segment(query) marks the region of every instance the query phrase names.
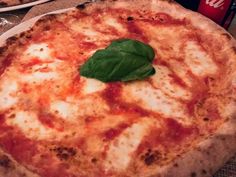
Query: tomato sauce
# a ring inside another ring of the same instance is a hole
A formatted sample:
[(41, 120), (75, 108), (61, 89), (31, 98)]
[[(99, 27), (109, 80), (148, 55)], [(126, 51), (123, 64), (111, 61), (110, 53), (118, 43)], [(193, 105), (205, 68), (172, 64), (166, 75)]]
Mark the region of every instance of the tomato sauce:
[(184, 126), (180, 123), (175, 120), (175, 119), (168, 118), (163, 121), (165, 121), (166, 131), (165, 133), (166, 137), (162, 137), (161, 140), (162, 141), (166, 143), (171, 142), (169, 143), (174, 143), (178, 144), (179, 143), (183, 140), (188, 137), (192, 134), (198, 131), (197, 130), (195, 127), (189, 126)]
[(57, 117), (51, 114), (47, 113), (39, 113), (38, 118), (38, 119), (41, 123), (47, 127), (52, 128), (53, 128), (59, 131), (63, 131), (64, 129), (62, 121), (59, 121)]
[(129, 38), (133, 38), (137, 40), (140, 40), (146, 43), (150, 42), (149, 41), (149, 40), (145, 34), (143, 32), (135, 23), (135, 21), (128, 21), (126, 25), (129, 33), (128, 36)]
[(135, 103), (128, 103), (123, 101), (122, 98), (121, 92), (122, 88), (122, 86), (120, 82), (117, 82), (113, 83), (109, 83), (107, 87), (103, 93), (102, 92), (102, 96), (107, 103), (110, 107), (113, 114), (128, 114), (141, 116), (141, 117), (150, 115), (153, 112), (144, 109), (137, 104)]
[(32, 141), (26, 138), (23, 134), (19, 133), (11, 132), (12, 133), (7, 133), (9, 134), (5, 136), (0, 138), (0, 143), (1, 147), (13, 156), (16, 160), (25, 162), (26, 163), (31, 163), (32, 159), (32, 157), (36, 155), (37, 153), (37, 148), (36, 144)]
[(173, 80), (173, 82), (180, 86), (184, 88), (187, 87), (186, 83), (178, 76), (175, 74), (169, 74), (169, 75)]
[(137, 150), (138, 155), (139, 154), (148, 149), (152, 149), (153, 147), (157, 148), (158, 147), (163, 147), (166, 151), (167, 149), (169, 150), (176, 147), (181, 145), (186, 142), (185, 139), (190, 139), (194, 137), (193, 135), (195, 135), (199, 133), (199, 131), (197, 127), (193, 125), (185, 126), (180, 123), (174, 119), (170, 118), (164, 118), (162, 121), (163, 124), (161, 128), (152, 129), (148, 136), (145, 139), (139, 146)]
[(37, 146), (37, 144), (33, 141), (27, 138), (20, 132), (14, 128), (10, 126), (8, 126), (5, 122), (5, 118), (4, 114), (0, 114), (0, 134), (2, 135), (0, 138), (0, 145), (6, 152), (10, 154), (18, 161), (20, 161), (26, 163), (31, 163), (32, 159), (32, 157), (36, 155), (38, 151)]
[(10, 66), (14, 57), (14, 56), (10, 54), (8, 55), (1, 61), (1, 63), (0, 67), (1, 65), (0, 70), (0, 76), (4, 73), (5, 69)]
[(104, 141), (110, 141), (112, 140), (121, 134), (123, 130), (124, 130), (128, 127), (130, 126), (128, 125), (123, 123), (119, 125), (115, 128), (112, 128), (108, 130), (105, 132), (104, 131), (103, 138), (104, 136)]

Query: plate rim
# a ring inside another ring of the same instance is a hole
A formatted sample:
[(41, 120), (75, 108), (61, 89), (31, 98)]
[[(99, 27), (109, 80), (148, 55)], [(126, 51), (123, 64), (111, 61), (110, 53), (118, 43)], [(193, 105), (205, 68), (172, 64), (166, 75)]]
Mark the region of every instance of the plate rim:
[(36, 5), (50, 1), (51, 0), (37, 0), (35, 1), (26, 3), (17, 5), (10, 6), (8, 7), (4, 7), (0, 8), (0, 12), (4, 12), (11, 11), (24, 8)]
[(53, 11), (37, 16), (36, 16), (21, 23), (20, 23), (12, 28), (8, 30), (2, 34), (0, 36), (0, 47), (2, 47), (4, 46), (7, 39), (22, 32), (29, 30), (35, 23), (36, 22), (42, 17), (49, 14), (58, 14), (69, 11), (74, 9), (76, 7), (71, 7), (69, 8), (61, 9)]

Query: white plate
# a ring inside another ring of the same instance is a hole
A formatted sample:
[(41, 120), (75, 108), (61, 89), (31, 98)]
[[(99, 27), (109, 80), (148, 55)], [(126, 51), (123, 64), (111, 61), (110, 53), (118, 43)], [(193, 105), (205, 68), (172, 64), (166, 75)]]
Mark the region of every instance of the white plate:
[(24, 31), (26, 31), (30, 29), (34, 24), (37, 20), (38, 20), (43, 16), (47, 15), (48, 14), (56, 14), (65, 12), (69, 10), (71, 10), (74, 8), (68, 8), (66, 9), (62, 9), (54, 11), (38, 16), (37, 16), (22, 23), (21, 23), (18, 25), (12, 28), (4, 33), (0, 36), (0, 47), (4, 45), (7, 38), (11, 37)]
[(24, 8), (36, 5), (50, 1), (51, 0), (38, 0), (36, 1), (23, 4), (17, 5), (6, 7), (2, 7), (0, 8), (0, 12), (3, 12), (15, 10)]

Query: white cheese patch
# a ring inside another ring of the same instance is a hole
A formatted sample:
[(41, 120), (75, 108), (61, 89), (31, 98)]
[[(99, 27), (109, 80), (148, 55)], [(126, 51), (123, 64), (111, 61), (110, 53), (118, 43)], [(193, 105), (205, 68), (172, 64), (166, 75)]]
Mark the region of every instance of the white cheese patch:
[(22, 75), (21, 79), (23, 82), (32, 83), (41, 83), (47, 80), (57, 80), (61, 79), (62, 76), (59, 71), (60, 71), (60, 66), (61, 68), (64, 64), (64, 62), (59, 60), (55, 60), (54, 62), (41, 64), (37, 65), (35, 65), (31, 68), (29, 69), (29, 73), (20, 74)]
[(58, 134), (54, 132), (56, 130), (53, 130), (44, 126), (38, 119), (36, 113), (28, 111), (23, 111), (17, 110), (14, 112), (15, 116), (14, 118), (9, 118), (7, 119), (7, 123), (8, 125), (17, 126), (26, 136), (30, 138), (41, 139), (56, 138), (54, 137)]
[(107, 115), (109, 108), (104, 99), (102, 99), (99, 95), (95, 94), (89, 94), (91, 95), (86, 95), (78, 97), (77, 97), (73, 95), (69, 96), (64, 100), (66, 101), (58, 100), (52, 101), (51, 110), (51, 112), (61, 108), (63, 107), (63, 104), (65, 106), (63, 110), (59, 111), (60, 113), (61, 111), (61, 115), (65, 114), (66, 116), (67, 112), (69, 117), (69, 114), (75, 115), (73, 119), (79, 119), (80, 117), (89, 116), (95, 116)]
[(146, 118), (142, 118), (140, 121), (134, 124), (130, 127), (123, 131), (117, 138), (113, 140), (109, 146), (109, 151), (108, 149), (107, 154), (105, 162), (105, 167), (107, 170), (111, 170), (120, 171), (125, 170), (128, 166), (132, 158), (132, 153), (134, 153), (142, 141), (143, 137), (147, 134), (150, 127), (153, 123), (150, 119)]
[(82, 90), (83, 94), (89, 94), (104, 90), (106, 87), (106, 85), (102, 82), (98, 80), (94, 79), (86, 78), (83, 77), (84, 82)]
[[(114, 39), (118, 37), (116, 35), (106, 31), (109, 30), (109, 27), (113, 27), (115, 28), (117, 27), (120, 32), (125, 33), (125, 31), (121, 25), (122, 24), (118, 24), (118, 23), (115, 19), (109, 18), (108, 22), (102, 24), (96, 23), (98, 24), (91, 24), (89, 20), (88, 22), (85, 21), (82, 23), (78, 21), (78, 22), (73, 21), (72, 23), (71, 21), (70, 28), (73, 30), (84, 36), (86, 36), (85, 37), (84, 41), (88, 42), (92, 42), (96, 44), (98, 44), (99, 48), (102, 47), (103, 49), (104, 41), (107, 43), (106, 41), (111, 41), (109, 40)], [(101, 19), (102, 21), (106, 21), (107, 20)], [(106, 35), (103, 34), (107, 33), (106, 34)], [(102, 39), (101, 37), (102, 35)], [(100, 45), (101, 44), (103, 45)]]
[(127, 32), (126, 28), (120, 23), (117, 21), (117, 19), (110, 17), (108, 17), (104, 19), (104, 22), (108, 25), (115, 28), (116, 30), (123, 33)]
[(73, 24), (72, 22), (70, 26), (71, 28), (71, 29), (77, 32), (84, 34), (86, 36), (90, 36), (92, 38), (96, 36), (99, 36), (100, 34), (99, 32), (95, 31), (91, 25), (91, 23), (82, 23), (73, 21)]
[(173, 77), (170, 76), (174, 74), (166, 67), (164, 66), (154, 66), (157, 71), (157, 73), (153, 76), (151, 77), (152, 81), (152, 82), (156, 88), (160, 88), (161, 90), (161, 91), (174, 98), (179, 98), (184, 99), (186, 100), (191, 99), (191, 92), (190, 92), (181, 86), (176, 83), (175, 82)]
[(213, 60), (205, 51), (201, 49), (201, 47), (194, 42), (192, 41), (191, 41), (187, 43), (185, 49), (185, 62), (189, 67), (193, 73), (194, 74), (198, 76), (205, 76), (210, 74), (214, 74), (217, 70), (217, 67)]
[(5, 80), (2, 80), (0, 87), (0, 110), (3, 110), (11, 107), (15, 104), (16, 104), (18, 100), (17, 95), (18, 88), (18, 84), (16, 80), (9, 78)]
[(162, 90), (158, 89), (154, 89), (148, 82), (141, 81), (139, 82), (135, 82), (128, 84), (124, 87), (123, 86), (123, 91), (122, 95), (125, 100), (132, 103), (133, 102), (138, 104), (142, 107), (148, 110), (155, 111), (167, 117), (184, 117), (184, 111), (185, 113), (184, 107), (181, 103), (165, 94)]
[(76, 114), (79, 110), (78, 111), (78, 106), (76, 104), (67, 102), (65, 101), (59, 100), (61, 101), (55, 101), (51, 103), (50, 108), (51, 113), (52, 113), (59, 116), (59, 117), (64, 119), (68, 121), (72, 121), (76, 118)]
[(54, 72), (45, 72), (47, 73), (41, 72), (36, 72), (29, 74), (25, 74), (22, 76), (22, 80), (28, 83), (39, 83), (43, 82), (47, 80), (49, 81), (50, 80), (54, 80), (58, 79), (58, 73)]
[(25, 52), (26, 57), (27, 55), (31, 57), (36, 57), (43, 60), (46, 60), (51, 58), (49, 46), (48, 48), (48, 44), (44, 43), (39, 43), (41, 44), (31, 44), (27, 49)]

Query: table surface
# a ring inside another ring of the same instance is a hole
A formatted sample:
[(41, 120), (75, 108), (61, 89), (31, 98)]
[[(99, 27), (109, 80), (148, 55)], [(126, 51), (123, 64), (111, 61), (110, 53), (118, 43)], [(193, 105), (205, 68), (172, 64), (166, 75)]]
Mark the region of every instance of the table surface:
[[(0, 35), (4, 32), (16, 25), (20, 23), (23, 20), (30, 18), (30, 17), (38, 15), (37, 13), (41, 14), (39, 13), (41, 12), (35, 10), (39, 5), (30, 9), (32, 8), (27, 8), (13, 11), (9, 12), (4, 12), (0, 13)], [(236, 156), (235, 156), (218, 171), (214, 176), (215, 177), (236, 177)], [(2, 25), (1, 27), (1, 18), (5, 18), (6, 14), (12, 15), (16, 15), (18, 17), (15, 21), (15, 24), (13, 24), (10, 26), (6, 26)], [(235, 18), (232, 23), (229, 29), (229, 31), (236, 39), (236, 18)], [(51, 2), (51, 3), (57, 10), (54, 3), (56, 2)], [(74, 5), (73, 3), (66, 7), (64, 8), (69, 8), (67, 7), (72, 6)], [(33, 11), (31, 10), (35, 11), (33, 13), (27, 13), (29, 12)], [(66, 1), (64, 0), (57, 0), (57, 2), (60, 1)], [(24, 17), (28, 16), (27, 17), (27, 18)], [(49, 2), (48, 4), (50, 4)], [(42, 11), (41, 13), (43, 13)], [(77, 2), (78, 4), (78, 1)]]

